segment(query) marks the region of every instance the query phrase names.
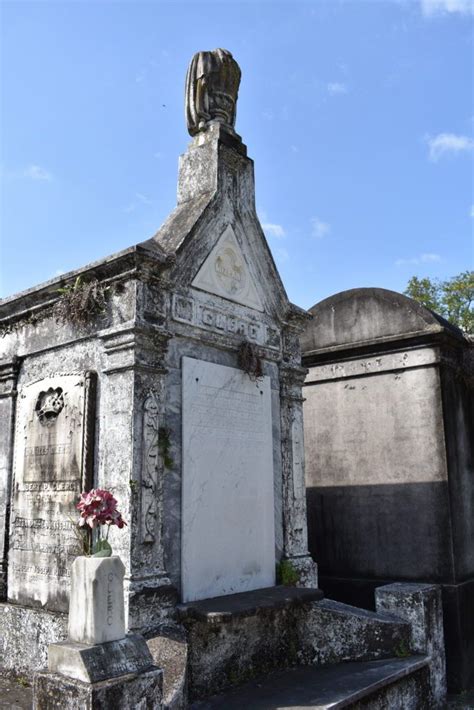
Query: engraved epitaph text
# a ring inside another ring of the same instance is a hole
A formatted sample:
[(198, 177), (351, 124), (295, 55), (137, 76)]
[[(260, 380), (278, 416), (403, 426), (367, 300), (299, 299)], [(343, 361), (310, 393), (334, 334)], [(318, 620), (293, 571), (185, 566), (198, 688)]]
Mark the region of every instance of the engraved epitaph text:
[(95, 387), (95, 373), (83, 373), (53, 376), (25, 386), (19, 394), (14, 459), (14, 471), (8, 576), (8, 596), (10, 600), (27, 605), (39, 605), (56, 610), (68, 611), (70, 564), (81, 551), (74, 528), (77, 516), (76, 503), (81, 491), (89, 486), (92, 451)]

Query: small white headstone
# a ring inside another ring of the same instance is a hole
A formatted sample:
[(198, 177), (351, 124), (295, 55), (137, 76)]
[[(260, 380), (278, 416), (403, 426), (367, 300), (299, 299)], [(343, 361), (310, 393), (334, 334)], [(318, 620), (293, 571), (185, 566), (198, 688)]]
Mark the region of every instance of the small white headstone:
[(76, 558), (71, 569), (71, 589), (68, 630), (69, 640), (87, 644), (99, 644), (124, 638), (125, 632), (123, 581), (125, 569), (120, 557), (98, 558), (81, 556)]

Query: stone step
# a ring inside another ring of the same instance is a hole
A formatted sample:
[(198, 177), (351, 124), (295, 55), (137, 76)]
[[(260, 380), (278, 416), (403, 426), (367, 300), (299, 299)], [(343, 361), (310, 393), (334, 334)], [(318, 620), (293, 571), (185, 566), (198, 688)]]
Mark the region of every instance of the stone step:
[(336, 665), (323, 667), (306, 666), (284, 671), (276, 671), (262, 678), (251, 681), (239, 687), (190, 705), (191, 710), (212, 710), (220, 708), (227, 710), (304, 710), (335, 710), (341, 708), (359, 708), (401, 710), (429, 710), (429, 656), (412, 656), (408, 658), (393, 658), (373, 661), (340, 663)]
[(180, 604), (177, 608), (179, 617), (183, 622), (190, 619), (214, 623), (228, 621), (240, 617), (251, 616), (266, 610), (282, 609), (312, 601), (321, 600), (324, 596), (322, 590), (316, 589), (278, 585), (272, 587), (256, 589), (251, 591), (217, 597)]
[[(323, 599), (321, 590), (278, 586), (270, 588), (182, 604), (178, 608), (179, 620), (186, 630), (187, 646), (187, 685), (189, 701), (203, 700), (234, 686), (239, 686), (256, 677), (262, 676), (277, 669), (285, 669), (301, 665), (325, 665), (348, 661), (366, 661), (392, 657), (409, 648), (410, 632), (408, 624), (390, 615), (365, 611)], [(160, 667), (160, 655), (157, 651), (153, 657)]]

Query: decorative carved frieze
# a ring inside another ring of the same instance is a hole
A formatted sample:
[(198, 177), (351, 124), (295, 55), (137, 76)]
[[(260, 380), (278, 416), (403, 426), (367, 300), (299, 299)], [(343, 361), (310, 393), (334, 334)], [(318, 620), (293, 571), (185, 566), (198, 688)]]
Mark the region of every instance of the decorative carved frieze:
[(237, 335), (270, 349), (278, 351), (281, 345), (279, 332), (277, 328), (244, 316), (237, 316), (225, 310), (202, 304), (189, 298), (174, 294), (172, 304), (172, 316), (175, 321), (188, 324), (218, 334)]
[(159, 449), (158, 445), (159, 425), (159, 405), (157, 397), (154, 391), (150, 391), (146, 397), (143, 407), (143, 452), (141, 476), (141, 502), (140, 531), (141, 541), (145, 543), (153, 543), (156, 539), (156, 533), (158, 509), (160, 502), (158, 494), (159, 462)]

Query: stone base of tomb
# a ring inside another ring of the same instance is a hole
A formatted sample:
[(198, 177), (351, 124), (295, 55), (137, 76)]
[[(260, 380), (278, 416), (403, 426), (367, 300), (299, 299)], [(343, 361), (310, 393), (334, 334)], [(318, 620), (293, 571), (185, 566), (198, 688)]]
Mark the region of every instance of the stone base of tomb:
[[(32, 673), (48, 666), (48, 645), (65, 640), (68, 635), (68, 613), (55, 612), (39, 607), (30, 607), (8, 602), (0, 602), (0, 671), (18, 674)], [(176, 588), (169, 584), (158, 587), (154, 586), (142, 586), (128, 590), (128, 629), (134, 633), (148, 634), (172, 619), (178, 597)]]
[(309, 554), (302, 556), (296, 556), (287, 558), (291, 563), (292, 566), (298, 574), (299, 578), (299, 586), (307, 588), (318, 588), (318, 567), (316, 563)]
[[(315, 667), (342, 664), (348, 661), (366, 662), (387, 660), (397, 661), (397, 655), (413, 656), (413, 663), (422, 662), (429, 687), (427, 708), (444, 708), (445, 688), (444, 654), (440, 590), (433, 585), (389, 585), (377, 590), (377, 612), (360, 609), (322, 598), (322, 590), (279, 586), (178, 605), (178, 616), (185, 630), (187, 649), (165, 665), (165, 687), (167, 673), (173, 670), (168, 696), (176, 698), (176, 688), (180, 685), (181, 707), (190, 702), (205, 700), (276, 671), (305, 666)], [(167, 639), (163, 636), (147, 640), (156, 664), (160, 664)], [(180, 684), (176, 676), (178, 666), (181, 671)], [(414, 702), (403, 707), (422, 707)]]
[(33, 696), (33, 707), (39, 710), (49, 710), (55, 708), (81, 708), (81, 710), (92, 710), (99, 707), (128, 709), (134, 707), (161, 708), (163, 677), (163, 672), (155, 665), (145, 640), (141, 635), (129, 635), (122, 639), (93, 645), (69, 641), (51, 644), (48, 649), (48, 672), (37, 672), (34, 677)]
[(132, 673), (141, 673), (153, 666), (153, 661), (144, 638), (138, 635), (129, 635), (122, 639), (100, 644), (92, 645), (70, 641), (51, 644), (48, 649), (48, 668), (51, 673), (58, 673), (88, 683), (93, 683)]
[(159, 710), (162, 706), (162, 685), (163, 675), (161, 669), (153, 668), (143, 673), (124, 675), (96, 683), (88, 683), (64, 676), (58, 673), (42, 672), (37, 672), (34, 678), (33, 693), (33, 710), (65, 710), (81, 708), (81, 710), (94, 710), (98, 708), (114, 708), (114, 710), (130, 710), (130, 708), (145, 707), (150, 710)]

